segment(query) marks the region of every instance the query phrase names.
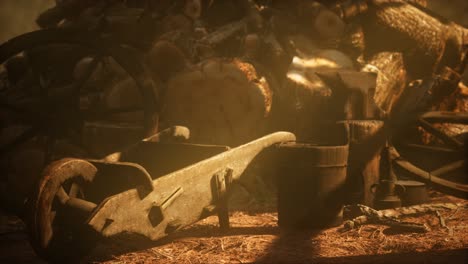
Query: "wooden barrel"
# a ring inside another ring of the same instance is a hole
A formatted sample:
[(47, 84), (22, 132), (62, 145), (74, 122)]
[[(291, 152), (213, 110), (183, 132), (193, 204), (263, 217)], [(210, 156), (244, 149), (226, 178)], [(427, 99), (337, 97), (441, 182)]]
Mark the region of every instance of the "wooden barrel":
[(321, 228), (338, 225), (342, 222), (342, 216), (344, 197), (343, 192), (346, 179), (346, 172), (348, 156), (348, 145), (332, 146), (321, 146), (308, 143), (298, 143), (293, 142), (280, 144), (276, 147), (279, 171), (278, 180), (278, 223), (281, 228), (290, 229), (317, 228)]

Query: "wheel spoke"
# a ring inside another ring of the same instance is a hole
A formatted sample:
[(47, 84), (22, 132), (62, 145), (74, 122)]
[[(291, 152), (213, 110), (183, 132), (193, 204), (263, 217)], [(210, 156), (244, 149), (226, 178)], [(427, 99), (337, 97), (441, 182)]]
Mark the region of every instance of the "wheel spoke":
[(67, 202), (66, 204), (67, 206), (87, 213), (91, 213), (97, 206), (96, 204), (82, 199), (76, 198), (70, 198)]
[(438, 111), (434, 111), (432, 112), (428, 112), (421, 116), (423, 119), (431, 122), (452, 123), (464, 124), (468, 124), (468, 113), (466, 112), (450, 112)]
[(81, 189), (79, 185), (77, 183), (73, 182), (70, 188), (69, 195), (69, 197), (73, 197), (74, 198), (78, 197), (78, 194), (81, 193)]
[(419, 119), (418, 124), (428, 132), (432, 134), (441, 140), (448, 145), (453, 147), (457, 149), (461, 149), (463, 146), (463, 144), (457, 140), (449, 136), (443, 132), (436, 128), (431, 124), (423, 119)]
[(437, 169), (432, 171), (431, 174), (437, 176), (442, 176), (462, 168), (465, 166), (465, 160), (458, 160), (460, 161), (456, 161), (441, 167)]
[(458, 153), (459, 151), (448, 148), (440, 147), (436, 146), (432, 146), (416, 144), (405, 144), (401, 145), (402, 148), (406, 148), (415, 150), (432, 152), (439, 153)]
[(401, 157), (397, 150), (394, 148), (390, 148), (390, 151), (393, 162), (393, 164), (404, 170), (409, 173), (422, 179), (433, 183), (443, 188), (450, 190), (450, 193), (455, 195), (459, 197), (466, 198), (468, 194), (468, 184), (460, 184), (449, 181), (434, 175), (414, 165)]
[(56, 195), (57, 199), (59, 200), (60, 204), (65, 205), (70, 198), (64, 189), (62, 185), (57, 192)]
[[(80, 210), (81, 211), (89, 213), (93, 211), (97, 206), (96, 204), (67, 194), (62, 185), (57, 192), (56, 196), (60, 203), (61, 204), (71, 208)], [(74, 192), (78, 193), (82, 193), (78, 184), (74, 183), (73, 183), (70, 189), (70, 193)]]

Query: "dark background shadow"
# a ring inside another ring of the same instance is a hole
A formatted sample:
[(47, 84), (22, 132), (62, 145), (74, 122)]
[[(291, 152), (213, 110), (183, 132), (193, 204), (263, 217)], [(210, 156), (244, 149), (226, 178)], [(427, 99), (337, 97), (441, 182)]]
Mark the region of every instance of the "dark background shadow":
[(319, 242), (313, 239), (322, 232), (318, 230), (306, 230), (302, 231), (282, 231), (279, 236), (274, 242), (264, 257), (256, 261), (256, 263), (306, 263), (315, 262), (319, 252)]

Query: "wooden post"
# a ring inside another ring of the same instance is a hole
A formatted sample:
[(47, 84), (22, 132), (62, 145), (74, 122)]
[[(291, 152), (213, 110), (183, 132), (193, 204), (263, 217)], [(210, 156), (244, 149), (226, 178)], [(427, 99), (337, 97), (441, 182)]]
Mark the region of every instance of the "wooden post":
[(229, 211), (228, 207), (229, 195), (230, 187), (232, 183), (232, 169), (228, 169), (220, 173), (216, 174), (217, 192), (217, 200), (218, 198), (217, 207), (217, 213), (221, 230), (225, 231), (230, 228), (229, 217)]
[(380, 158), (380, 154), (385, 142), (385, 134), (382, 121), (370, 120), (351, 120), (343, 122), (349, 125), (350, 137), (350, 151), (348, 163), (348, 175), (347, 182), (349, 199), (351, 203), (360, 203), (372, 207), (374, 199), (374, 195), (371, 191), (371, 187), (379, 182)]

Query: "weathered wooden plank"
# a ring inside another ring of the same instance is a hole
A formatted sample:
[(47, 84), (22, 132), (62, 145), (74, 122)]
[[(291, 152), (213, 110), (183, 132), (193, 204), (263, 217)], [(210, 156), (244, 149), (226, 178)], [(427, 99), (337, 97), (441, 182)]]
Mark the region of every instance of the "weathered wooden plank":
[[(285, 132), (277, 132), (223, 153), (157, 179), (153, 181), (154, 191), (150, 193), (144, 198), (140, 198), (136, 189), (129, 190), (123, 193), (113, 196), (102, 202), (88, 221), (89, 225), (104, 236), (109, 237), (124, 232), (129, 232), (143, 235), (153, 240), (161, 238), (174, 231), (191, 224), (207, 216), (215, 211), (205, 209), (218, 203), (214, 180), (218, 180), (216, 174), (231, 171), (233, 180), (242, 181), (242, 174), (256, 156), (264, 149), (274, 144), (295, 140), (295, 135)], [(171, 201), (170, 205), (166, 205), (169, 200)], [(175, 199), (170, 198), (177, 194)]]

